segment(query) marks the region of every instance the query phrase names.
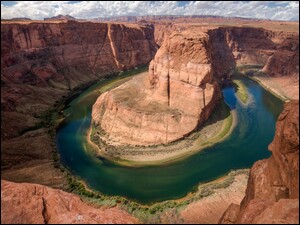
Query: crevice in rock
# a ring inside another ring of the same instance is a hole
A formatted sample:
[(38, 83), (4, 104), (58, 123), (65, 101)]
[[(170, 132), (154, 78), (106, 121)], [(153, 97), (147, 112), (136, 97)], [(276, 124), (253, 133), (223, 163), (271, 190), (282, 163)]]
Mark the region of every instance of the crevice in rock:
[(205, 89), (203, 89), (203, 100), (204, 108), (206, 106), (205, 97)]
[(48, 224), (48, 223), (50, 219), (50, 218), (47, 211), (47, 205), (46, 201), (44, 197), (42, 197), (43, 207), (42, 215), (44, 219), (44, 223), (47, 224)]
[(107, 36), (109, 39), (110, 44), (113, 55), (114, 60), (118, 69), (120, 68), (120, 64), (117, 58), (117, 57), (116, 53), (117, 55), (116, 49), (114, 44), (115, 44), (113, 40), (112, 39), (111, 35), (112, 31), (111, 26), (113, 25), (109, 25), (108, 28), (108, 34)]
[(168, 106), (170, 106), (170, 76), (168, 71), (167, 80), (168, 80), (167, 83), (168, 81), (167, 88), (168, 102)]

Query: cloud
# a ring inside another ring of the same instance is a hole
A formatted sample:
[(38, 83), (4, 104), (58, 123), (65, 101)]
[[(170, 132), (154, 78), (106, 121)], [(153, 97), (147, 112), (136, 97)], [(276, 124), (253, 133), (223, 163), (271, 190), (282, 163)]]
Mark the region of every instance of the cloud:
[(242, 17), (266, 19), (281, 20), (295, 20), (299, 21), (299, 1), (191, 1), (188, 3), (184, 3), (176, 1), (104, 1), (79, 1), (75, 2), (67, 1), (16, 1), (15, 4), (6, 4), (1, 1), (1, 18), (26, 17), (34, 19), (42, 19), (46, 17), (51, 17), (60, 14), (66, 15), (67, 14), (79, 18), (94, 18), (101, 17), (124, 16), (166, 15), (212, 15), (236, 17)]

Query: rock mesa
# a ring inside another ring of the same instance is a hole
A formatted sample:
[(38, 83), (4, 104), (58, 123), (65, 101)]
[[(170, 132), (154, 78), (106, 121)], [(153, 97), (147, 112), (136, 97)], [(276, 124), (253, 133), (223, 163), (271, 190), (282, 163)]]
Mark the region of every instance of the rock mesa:
[(116, 88), (101, 95), (94, 105), (92, 114), (93, 124), (99, 129), (104, 131), (105, 135), (99, 136), (104, 140), (112, 144), (151, 145), (168, 143), (181, 138), (193, 131), (200, 124), (208, 118), (212, 111), (220, 94), (219, 87), (213, 78), (212, 61), (210, 51), (209, 36), (205, 32), (194, 34), (191, 32), (183, 32), (181, 33), (175, 33), (166, 39), (150, 64), (148, 76), (146, 75), (134, 78), (130, 81)]

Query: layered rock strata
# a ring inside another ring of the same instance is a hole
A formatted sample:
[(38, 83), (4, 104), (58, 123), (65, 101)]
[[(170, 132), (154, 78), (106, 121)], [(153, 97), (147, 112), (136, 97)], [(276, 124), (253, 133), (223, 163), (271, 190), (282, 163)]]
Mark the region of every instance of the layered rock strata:
[(92, 115), (94, 125), (105, 132), (104, 140), (112, 144), (149, 145), (168, 143), (183, 137), (195, 129), (207, 119), (211, 113), (220, 95), (219, 87), (213, 78), (212, 61), (210, 53), (209, 36), (205, 33), (194, 34), (190, 32), (175, 33), (166, 40), (150, 63), (148, 76), (144, 76), (136, 78), (119, 87), (100, 96), (94, 105)]
[[(147, 64), (153, 57), (156, 51), (156, 46), (153, 35), (154, 30), (153, 26), (145, 26), (83, 22), (67, 21), (69, 22), (55, 23), (48, 22), (40, 23), (18, 24), (1, 24), (1, 79), (2, 89), (1, 107), (4, 112), (13, 112), (28, 114), (37, 114), (56, 101), (60, 97), (78, 85), (87, 83), (110, 74), (133, 68), (139, 65)], [(14, 127), (14, 133), (6, 129), (1, 134), (3, 138), (14, 137), (19, 130)], [(35, 102), (29, 103), (28, 96), (32, 97), (36, 95)], [(27, 104), (27, 108), (19, 106), (24, 103)], [(45, 95), (40, 100), (37, 95)], [(38, 103), (40, 105), (36, 110), (35, 107)], [(43, 98), (48, 95), (47, 99)]]
[(293, 101), (286, 104), (284, 110), (279, 117), (276, 126), (276, 131), (274, 139), (269, 148), (272, 152), (272, 156), (268, 159), (257, 161), (251, 169), (245, 196), (240, 205), (232, 204), (226, 211), (220, 220), (220, 223), (235, 223), (239, 224), (244, 223), (246, 224), (251, 223), (259, 224), (264, 223), (268, 224), (279, 223), (299, 223), (299, 101)]
[(81, 224), (129, 224), (138, 223), (139, 221), (124, 211), (116, 207), (112, 208), (99, 208), (93, 207), (84, 202), (77, 196), (60, 190), (54, 189), (41, 185), (25, 183), (19, 184), (1, 180), (1, 224), (72, 224), (76, 223)]
[[(226, 77), (229, 71), (236, 66), (245, 65), (255, 65), (261, 67), (262, 71), (265, 75), (257, 77), (261, 82), (290, 99), (298, 99), (299, 93), (299, 32), (292, 28), (294, 24), (279, 24), (286, 27), (286, 31), (278, 30), (278, 24), (266, 23), (266, 27), (270, 29), (257, 28), (262, 24), (257, 24), (258, 27), (235, 27), (227, 26), (218, 28), (214, 27), (208, 28), (212, 47), (212, 57), (217, 63), (214, 64), (214, 75), (220, 79)], [(186, 30), (197, 32), (203, 25), (195, 24), (165, 22), (163, 23), (155, 23), (155, 41), (160, 44), (174, 32), (179, 32)]]
[[(40, 123), (49, 119), (49, 115), (42, 113), (54, 107), (61, 98), (68, 96), (75, 87), (81, 87), (112, 74), (146, 64), (153, 58), (157, 48), (154, 39), (154, 27), (150, 25), (140, 25), (67, 21), (57, 22), (46, 21), (42, 22), (31, 21), (22, 23), (12, 22), (1, 22), (1, 169), (6, 179), (12, 179), (16, 181), (37, 182), (44, 184), (58, 186), (62, 183), (48, 179), (41, 181), (40, 176), (40, 170), (47, 171), (51, 169), (51, 174), (57, 174), (50, 177), (59, 177), (56, 170), (51, 166), (53, 146), (47, 129), (36, 129), (41, 127)], [(13, 174), (2, 169), (9, 169), (14, 168)]]

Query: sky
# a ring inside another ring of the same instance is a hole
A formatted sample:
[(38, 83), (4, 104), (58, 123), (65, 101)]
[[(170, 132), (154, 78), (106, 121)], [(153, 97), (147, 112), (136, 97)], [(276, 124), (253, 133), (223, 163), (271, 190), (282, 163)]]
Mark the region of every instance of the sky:
[(295, 21), (299, 21), (299, 1), (184, 1), (109, 1), (23, 1), (1, 1), (1, 19), (7, 19), (21, 17), (27, 17), (33, 19), (41, 19), (58, 15), (70, 15), (79, 19), (87, 19), (103, 17), (126, 16), (166, 15), (213, 15), (229, 17), (241, 17), (265, 19)]

